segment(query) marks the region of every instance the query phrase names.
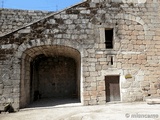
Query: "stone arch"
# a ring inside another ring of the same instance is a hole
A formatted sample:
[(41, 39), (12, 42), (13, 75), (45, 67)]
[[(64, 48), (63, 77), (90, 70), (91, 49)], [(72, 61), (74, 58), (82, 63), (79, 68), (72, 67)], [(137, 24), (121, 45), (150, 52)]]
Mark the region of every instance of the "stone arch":
[(116, 15), (115, 18), (118, 19), (124, 19), (134, 21), (142, 25), (146, 36), (147, 33), (148, 27), (148, 26), (143, 20), (141, 17), (130, 14), (126, 13), (120, 13)]
[(22, 55), (24, 51), (33, 47), (44, 46), (60, 45), (69, 47), (73, 48), (77, 50), (83, 55), (82, 52), (83, 54), (82, 49), (82, 45), (76, 41), (64, 40), (53, 40), (49, 39), (45, 40), (41, 39), (37, 39), (33, 40), (27, 41), (23, 43), (19, 46), (15, 55), (15, 57), (20, 58), (21, 58)]
[[(77, 76), (77, 81), (80, 82), (76, 84), (78, 84), (78, 95), (80, 98), (82, 102), (82, 94), (81, 90), (82, 88), (82, 79), (81, 74), (82, 75), (81, 71), (83, 50), (81, 46), (77, 41), (63, 40), (55, 40), (53, 41), (49, 39), (45, 40), (39, 39), (35, 39), (37, 40), (31, 40), (23, 43), (17, 48), (17, 52), (15, 54), (15, 59), (19, 60), (20, 65), (15, 63), (14, 67), (15, 66), (19, 66), (21, 67), (16, 67), (12, 69), (19, 69), (20, 72), (18, 76), (20, 76), (19, 80), (20, 82), (20, 91), (19, 104), (19, 108), (22, 108), (29, 104), (30, 100), (26, 98), (29, 97), (29, 93), (23, 93), (24, 91), (28, 91), (26, 90), (24, 85), (28, 84), (30, 84), (25, 82), (30, 80), (30, 78), (25, 76), (30, 76), (30, 71), (26, 71), (27, 68), (27, 70), (31, 69), (27, 66), (30, 66), (30, 62), (37, 56), (41, 54), (43, 54), (46, 56), (51, 56), (57, 54), (57, 53), (63, 56), (73, 58), (75, 61), (78, 67), (76, 68)], [(48, 55), (47, 51), (51, 52)], [(54, 52), (54, 50), (57, 50), (57, 52)], [(24, 97), (24, 98), (21, 97), (25, 96)], [(23, 91), (22, 89), (23, 87)], [(26, 94), (28, 95), (25, 95)]]

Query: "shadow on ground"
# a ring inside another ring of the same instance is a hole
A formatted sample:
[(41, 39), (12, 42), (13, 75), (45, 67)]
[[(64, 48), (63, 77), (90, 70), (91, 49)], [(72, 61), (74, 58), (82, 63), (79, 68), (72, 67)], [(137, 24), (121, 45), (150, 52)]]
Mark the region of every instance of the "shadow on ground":
[(80, 101), (77, 99), (65, 99), (51, 98), (44, 98), (39, 100), (38, 100), (32, 103), (25, 108), (32, 108), (47, 107), (60, 107), (71, 106), (76, 105), (74, 106), (81, 105)]

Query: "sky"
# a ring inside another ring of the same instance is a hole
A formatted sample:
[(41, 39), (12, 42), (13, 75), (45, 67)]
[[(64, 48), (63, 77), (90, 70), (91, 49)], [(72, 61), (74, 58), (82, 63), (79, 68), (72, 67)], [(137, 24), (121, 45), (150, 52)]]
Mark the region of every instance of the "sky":
[(62, 10), (63, 9), (71, 6), (78, 3), (82, 2), (84, 0), (0, 0), (0, 8), (7, 8), (16, 9), (31, 10), (37, 10), (52, 11)]

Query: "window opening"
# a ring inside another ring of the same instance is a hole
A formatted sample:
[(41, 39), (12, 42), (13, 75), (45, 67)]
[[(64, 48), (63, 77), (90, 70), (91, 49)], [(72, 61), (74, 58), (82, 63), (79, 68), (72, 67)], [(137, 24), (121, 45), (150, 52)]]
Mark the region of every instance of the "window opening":
[(113, 56), (111, 56), (111, 65), (113, 65)]
[(112, 49), (113, 47), (113, 29), (106, 29), (105, 32), (105, 44), (107, 49)]

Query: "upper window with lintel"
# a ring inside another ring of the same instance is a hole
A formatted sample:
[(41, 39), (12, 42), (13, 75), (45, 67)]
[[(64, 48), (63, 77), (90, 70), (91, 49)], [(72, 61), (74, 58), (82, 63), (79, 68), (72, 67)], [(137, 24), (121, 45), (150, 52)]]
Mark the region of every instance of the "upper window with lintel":
[(105, 29), (105, 43), (106, 49), (113, 49), (113, 29)]

